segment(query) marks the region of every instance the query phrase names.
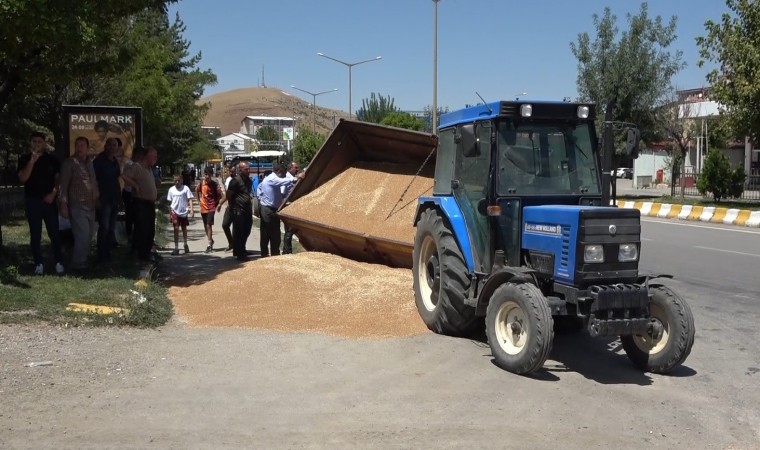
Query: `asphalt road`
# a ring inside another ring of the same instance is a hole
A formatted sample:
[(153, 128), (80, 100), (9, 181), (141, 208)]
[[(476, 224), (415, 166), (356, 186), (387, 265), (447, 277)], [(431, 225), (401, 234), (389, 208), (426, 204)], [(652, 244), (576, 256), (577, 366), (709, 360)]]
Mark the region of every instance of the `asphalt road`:
[[(158, 330), (0, 326), (0, 448), (580, 448), (760, 448), (760, 357), (758, 324), (760, 320), (759, 275), (760, 234), (740, 228), (669, 223), (643, 218), (643, 270), (673, 273), (677, 279), (668, 281), (692, 306), (697, 328), (695, 346), (685, 365), (667, 377), (639, 372), (626, 358), (616, 340), (593, 339), (582, 334), (558, 337), (545, 368), (534, 377), (521, 377), (499, 370), (492, 362), (488, 345), (479, 340), (449, 338), (428, 333), (405, 339), (357, 340), (310, 334), (287, 334), (258, 330), (186, 328), (179, 320)], [(23, 367), (28, 361), (52, 360), (53, 366)]]

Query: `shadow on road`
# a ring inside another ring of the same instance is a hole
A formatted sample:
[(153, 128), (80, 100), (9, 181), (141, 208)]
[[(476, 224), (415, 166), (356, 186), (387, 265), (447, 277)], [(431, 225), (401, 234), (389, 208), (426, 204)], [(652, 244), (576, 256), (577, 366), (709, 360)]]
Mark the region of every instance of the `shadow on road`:
[[(543, 368), (527, 377), (542, 381), (559, 381), (563, 373), (575, 372), (590, 380), (603, 384), (632, 384), (645, 386), (653, 384), (653, 379), (651, 374), (641, 371), (630, 361), (624, 353), (619, 338), (612, 339), (594, 338), (584, 333), (578, 333), (567, 335), (556, 335), (551, 353)], [(485, 350), (484, 357), (492, 357), (485, 334), (480, 332), (468, 337), (476, 346)], [(681, 366), (665, 376), (676, 377), (689, 377), (698, 374), (695, 370), (687, 366)], [(495, 359), (490, 360), (495, 365)]]

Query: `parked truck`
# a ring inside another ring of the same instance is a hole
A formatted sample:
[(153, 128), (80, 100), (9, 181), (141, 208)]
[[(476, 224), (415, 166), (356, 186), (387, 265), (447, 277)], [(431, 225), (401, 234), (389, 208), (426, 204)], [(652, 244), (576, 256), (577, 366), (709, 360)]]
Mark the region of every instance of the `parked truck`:
[[(671, 372), (688, 357), (694, 341), (693, 316), (687, 302), (653, 276), (639, 273), (641, 243), (639, 211), (610, 206), (608, 190), (612, 158), (604, 166), (594, 125), (596, 105), (564, 102), (498, 101), (443, 114), (437, 136), (348, 121), (340, 123), (315, 158), (306, 177), (289, 197), (294, 207), (303, 196), (328, 183), (349, 166), (365, 164), (383, 170), (378, 164), (393, 163), (385, 169), (403, 178), (399, 203), (408, 205), (408, 189), (434, 167), (428, 190), (415, 198), (416, 211), (408, 210), (410, 232), (392, 240), (378, 232), (387, 222), (384, 210), (374, 213), (366, 230), (336, 209), (337, 219), (303, 218), (307, 209), (286, 206), (281, 212), (284, 221), (296, 230), (306, 249), (326, 251), (360, 260), (412, 268), (414, 296), (419, 314), (429, 329), (439, 334), (466, 335), (484, 326), (495, 363), (513, 373), (528, 374), (542, 368), (552, 347), (555, 329), (585, 329), (592, 336), (619, 336), (627, 356), (643, 370), (659, 373)], [(628, 145), (634, 157), (639, 138), (633, 131)], [(341, 200), (322, 195), (324, 208)]]

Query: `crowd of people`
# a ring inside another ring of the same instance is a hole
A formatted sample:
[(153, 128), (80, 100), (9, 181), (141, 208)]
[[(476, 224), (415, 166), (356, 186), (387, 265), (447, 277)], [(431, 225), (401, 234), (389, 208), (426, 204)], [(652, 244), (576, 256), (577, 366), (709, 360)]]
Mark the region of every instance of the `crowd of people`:
[[(73, 154), (61, 163), (47, 148), (44, 134), (36, 132), (30, 135), (30, 152), (20, 157), (18, 163), (18, 176), (24, 187), (25, 211), (30, 233), (30, 242), (35, 274), (45, 274), (41, 243), (43, 223), (51, 243), (57, 275), (65, 272), (59, 223), (61, 219), (69, 223), (74, 241), (70, 269), (80, 274), (91, 269), (90, 257), (92, 240), (95, 235), (97, 264), (110, 262), (112, 250), (119, 245), (116, 235), (119, 211), (123, 211), (124, 232), (131, 243), (131, 249), (141, 261), (155, 261), (158, 257), (154, 247), (158, 183), (154, 169), (159, 155), (154, 146), (135, 148), (130, 160), (121, 160), (121, 143), (118, 137), (107, 137), (102, 152), (91, 158), (88, 138), (81, 136), (75, 140)], [(245, 247), (253, 226), (254, 202), (259, 205), (261, 258), (281, 254), (292, 253), (293, 230), (286, 227), (284, 239), (279, 238), (281, 224), (277, 211), (294, 186), (303, 176), (297, 163), (285, 164), (275, 163), (270, 173), (250, 175), (248, 162), (227, 165), (228, 175), (223, 185), (216, 180), (213, 167), (207, 167), (201, 180), (193, 187), (181, 173), (173, 177), (174, 184), (167, 192), (168, 214), (174, 230), (174, 255), (180, 255), (179, 238), (182, 234), (184, 253), (189, 253), (187, 226), (195, 213), (194, 202), (197, 200), (207, 242), (206, 253), (214, 251), (213, 228), (216, 213), (227, 203), (222, 220), (222, 228), (228, 241), (228, 249), (238, 261), (247, 261), (252, 253)]]
[(111, 251), (119, 245), (115, 235), (119, 209), (124, 209), (126, 235), (132, 242), (132, 249), (141, 260), (155, 260), (154, 244), (155, 230), (155, 205), (157, 198), (157, 184), (153, 169), (158, 158), (156, 149), (152, 146), (134, 149), (131, 159), (122, 163), (120, 159), (121, 143), (118, 137), (108, 137), (105, 141), (103, 151), (93, 158), (90, 154), (91, 146), (88, 137), (80, 136), (75, 140), (73, 154), (61, 163), (55, 155), (48, 152), (44, 134), (35, 131), (30, 137), (30, 152), (19, 157), (18, 166), (19, 181), (23, 184), (25, 212), (30, 232), (30, 245), (34, 262), (34, 273), (40, 275), (45, 273), (41, 244), (42, 228), (44, 223), (51, 244), (55, 260), (55, 274), (65, 273), (61, 241), (61, 220), (67, 222), (74, 240), (69, 269), (78, 273), (85, 273), (92, 268), (90, 258), (92, 239), (96, 236), (97, 264), (107, 263), (111, 258)]

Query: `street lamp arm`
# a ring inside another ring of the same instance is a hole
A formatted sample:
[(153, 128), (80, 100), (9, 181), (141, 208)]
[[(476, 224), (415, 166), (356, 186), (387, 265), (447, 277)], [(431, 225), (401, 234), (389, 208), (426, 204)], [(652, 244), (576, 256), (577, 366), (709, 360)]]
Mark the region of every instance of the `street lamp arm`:
[(320, 52), (316, 54), (319, 56), (320, 56), (330, 59), (339, 63), (345, 65), (349, 67), (351, 66), (350, 64), (332, 57), (331, 57)]

